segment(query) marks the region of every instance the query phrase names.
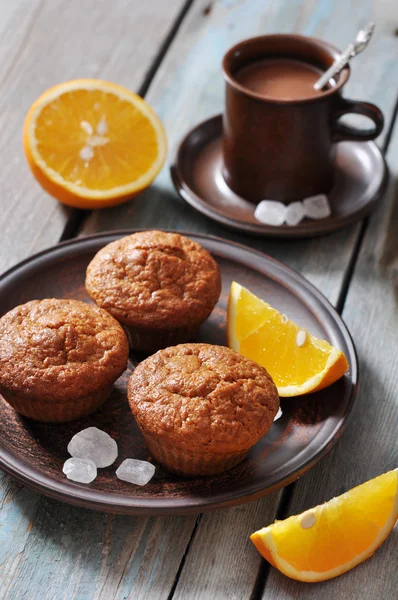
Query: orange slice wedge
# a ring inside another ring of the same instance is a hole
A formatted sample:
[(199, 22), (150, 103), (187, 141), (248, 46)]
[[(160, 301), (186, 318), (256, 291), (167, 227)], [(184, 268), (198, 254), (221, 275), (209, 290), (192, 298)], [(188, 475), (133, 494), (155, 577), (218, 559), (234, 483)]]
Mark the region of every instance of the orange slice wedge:
[(257, 531), (250, 536), (252, 541), (263, 557), (288, 577), (301, 581), (312, 582), (323, 581), (342, 574), (369, 558), (388, 536), (398, 518), (398, 468), (371, 480), (326, 503)]
[(265, 302), (234, 281), (231, 286), (228, 305), (227, 326), (228, 345), (232, 349), (264, 366), (272, 377), (281, 397), (297, 396), (323, 389), (342, 377), (349, 367), (344, 353), (326, 341), (316, 338)]
[(100, 208), (118, 204), (130, 198), (149, 185), (163, 166), (166, 156), (166, 136), (160, 120), (146, 102), (136, 94), (116, 84), (94, 79), (81, 79), (63, 83), (48, 90), (31, 106), (25, 121), (23, 139), (25, 152), (33, 174), (45, 190), (62, 203), (80, 208)]

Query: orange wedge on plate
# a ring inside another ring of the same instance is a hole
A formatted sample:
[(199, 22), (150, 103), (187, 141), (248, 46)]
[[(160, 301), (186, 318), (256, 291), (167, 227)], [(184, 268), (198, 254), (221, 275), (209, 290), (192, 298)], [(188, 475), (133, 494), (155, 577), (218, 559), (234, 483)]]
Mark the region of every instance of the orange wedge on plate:
[(388, 536), (398, 518), (398, 468), (371, 480), (326, 503), (285, 520), (279, 521), (252, 534), (251, 540), (264, 558), (286, 575), (296, 580), (310, 582), (324, 581), (342, 574), (369, 558)]
[(230, 290), (228, 308), (227, 325), (228, 345), (232, 349), (264, 366), (272, 377), (281, 397), (296, 396), (305, 394), (325, 388), (341, 378), (348, 369), (348, 362), (343, 352), (326, 341), (317, 338), (279, 312), (274, 308), (234, 281)]
[(25, 120), (23, 140), (26, 155), (33, 174), (45, 190), (62, 203), (80, 208), (100, 208), (118, 204), (130, 198), (149, 185), (163, 166), (166, 156), (166, 136), (160, 120), (146, 102), (136, 94), (116, 84), (94, 79), (81, 79), (63, 83), (48, 90), (32, 105)]

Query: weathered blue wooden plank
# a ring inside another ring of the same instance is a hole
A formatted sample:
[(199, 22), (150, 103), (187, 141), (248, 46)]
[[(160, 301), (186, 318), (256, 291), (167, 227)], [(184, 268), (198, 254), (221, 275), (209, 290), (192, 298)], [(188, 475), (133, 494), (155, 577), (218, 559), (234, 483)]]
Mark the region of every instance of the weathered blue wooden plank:
[(12, 562), (6, 570), (6, 579), (0, 588), (1, 598), (19, 600), (26, 597), (30, 600), (42, 600), (44, 591), (49, 590), (44, 597), (71, 600), (140, 598), (161, 598), (166, 600), (181, 558), (187, 545), (186, 531), (191, 532), (196, 517), (166, 518), (137, 518), (99, 513), (64, 505), (52, 500), (43, 498), (37, 507), (26, 539), (19, 549), (19, 554), (12, 554)]
[[(342, 493), (350, 488), (387, 471), (398, 467), (398, 438), (397, 434), (398, 410), (398, 347), (397, 342), (398, 320), (398, 240), (397, 235), (398, 213), (398, 127), (395, 127), (392, 143), (387, 156), (392, 174), (388, 194), (378, 210), (370, 221), (349, 290), (343, 315), (356, 343), (360, 362), (361, 384), (360, 393), (352, 416), (351, 423), (338, 445), (323, 462), (302, 478), (297, 484), (289, 514), (296, 514)], [(397, 558), (398, 526), (382, 546), (369, 560), (343, 576), (323, 584), (300, 584), (280, 575), (275, 569), (271, 571), (264, 594), (264, 600), (285, 600), (300, 597), (310, 600), (344, 598), (355, 600), (373, 600), (377, 598), (393, 600), (397, 597), (398, 583)]]
[(24, 559), (24, 550), (32, 528), (31, 524), (38, 504), (40, 500), (40, 496), (21, 486), (0, 471), (0, 598), (5, 600), (9, 597), (8, 592), (14, 581)]

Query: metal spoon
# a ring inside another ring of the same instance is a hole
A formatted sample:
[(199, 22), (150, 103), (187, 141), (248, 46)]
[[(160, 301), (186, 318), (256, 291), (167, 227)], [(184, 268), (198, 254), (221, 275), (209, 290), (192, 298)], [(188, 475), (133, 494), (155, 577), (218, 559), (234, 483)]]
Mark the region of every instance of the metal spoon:
[(366, 27), (358, 32), (354, 42), (350, 43), (338, 59), (335, 60), (331, 66), (319, 79), (314, 85), (314, 90), (320, 90), (326, 86), (328, 82), (336, 76), (347, 65), (350, 60), (365, 49), (372, 36), (375, 26), (374, 22), (369, 22)]

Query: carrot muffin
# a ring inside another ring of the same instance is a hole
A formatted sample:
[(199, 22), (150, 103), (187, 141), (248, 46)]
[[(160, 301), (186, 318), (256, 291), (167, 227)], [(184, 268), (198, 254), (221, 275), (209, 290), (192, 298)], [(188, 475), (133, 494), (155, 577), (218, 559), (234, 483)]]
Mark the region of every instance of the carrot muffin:
[(131, 347), (138, 350), (151, 351), (191, 339), (201, 324), (207, 319), (218, 300), (221, 290), (221, 279), (218, 265), (208, 252), (199, 244), (179, 234), (156, 231), (144, 231), (127, 236), (109, 244), (98, 252), (87, 268), (86, 289), (93, 300), (123, 324), (129, 335)]
[(128, 343), (125, 333), (117, 321), (104, 310), (80, 301), (65, 299), (32, 300), (8, 312), (0, 320), (0, 392), (5, 400), (22, 415), (39, 421), (62, 422), (78, 419), (97, 409), (107, 398), (114, 382), (126, 369), (128, 356)]
[(187, 476), (210, 475), (222, 472), (235, 466), (244, 458), (248, 451), (270, 428), (279, 407), (279, 399), (277, 390), (270, 376), (263, 367), (228, 348), (206, 344), (183, 344), (159, 351), (139, 364), (129, 380), (128, 395), (130, 407), (143, 434), (148, 448), (155, 459), (170, 471)]

